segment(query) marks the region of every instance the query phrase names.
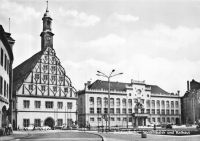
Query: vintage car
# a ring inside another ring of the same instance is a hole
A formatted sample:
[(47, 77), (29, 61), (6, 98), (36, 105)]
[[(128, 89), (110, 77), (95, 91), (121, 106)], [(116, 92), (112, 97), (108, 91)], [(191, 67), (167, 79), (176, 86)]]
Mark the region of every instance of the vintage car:
[(52, 128), (48, 126), (43, 126), (38, 129), (40, 130), (50, 130)]
[(32, 124), (31, 123), (28, 127), (24, 127), (25, 132), (27, 130), (33, 130), (34, 129), (34, 125)]

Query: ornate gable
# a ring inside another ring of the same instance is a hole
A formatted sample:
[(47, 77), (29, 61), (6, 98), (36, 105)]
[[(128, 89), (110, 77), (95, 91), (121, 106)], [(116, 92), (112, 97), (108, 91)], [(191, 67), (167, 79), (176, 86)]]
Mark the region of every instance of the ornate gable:
[(66, 97), (76, 97), (76, 92), (75, 88), (71, 85), (71, 80), (66, 76), (64, 68), (61, 65), (60, 61), (56, 55), (55, 50), (49, 47), (46, 48), (46, 49), (38, 60), (34, 67), (29, 74), (27, 78), (25, 78), (24, 82), (21, 86), (19, 90), (18, 94), (27, 95), (47, 96)]

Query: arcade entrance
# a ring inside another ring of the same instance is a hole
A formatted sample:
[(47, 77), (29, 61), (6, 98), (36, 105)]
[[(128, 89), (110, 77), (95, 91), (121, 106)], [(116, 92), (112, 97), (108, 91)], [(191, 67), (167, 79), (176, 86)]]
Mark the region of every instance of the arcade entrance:
[(55, 123), (54, 119), (50, 117), (49, 117), (45, 119), (44, 124), (44, 125), (48, 126), (52, 128), (54, 127)]

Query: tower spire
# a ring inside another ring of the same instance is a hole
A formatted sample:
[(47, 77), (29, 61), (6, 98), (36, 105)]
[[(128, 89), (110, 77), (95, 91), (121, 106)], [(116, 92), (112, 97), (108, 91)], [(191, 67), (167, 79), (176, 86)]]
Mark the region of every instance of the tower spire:
[(49, 12), (48, 7), (48, 1), (46, 1), (47, 3), (47, 7), (46, 12)]

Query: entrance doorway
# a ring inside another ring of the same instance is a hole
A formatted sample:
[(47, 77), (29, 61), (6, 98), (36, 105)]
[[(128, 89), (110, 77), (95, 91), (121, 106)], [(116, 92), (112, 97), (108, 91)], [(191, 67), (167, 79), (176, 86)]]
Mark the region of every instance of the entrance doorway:
[(53, 118), (49, 117), (47, 119), (46, 117), (46, 121), (45, 119), (44, 125), (51, 127), (53, 130), (53, 128), (55, 124), (55, 122)]

